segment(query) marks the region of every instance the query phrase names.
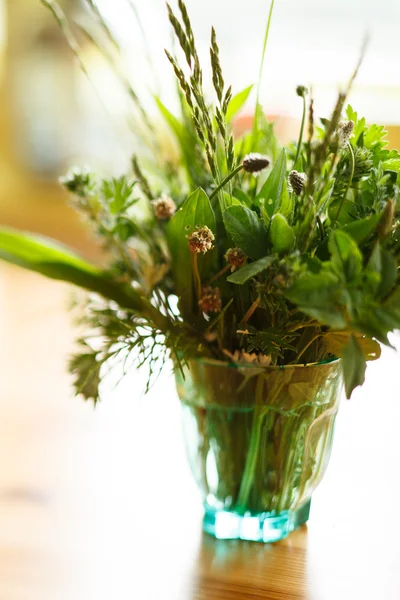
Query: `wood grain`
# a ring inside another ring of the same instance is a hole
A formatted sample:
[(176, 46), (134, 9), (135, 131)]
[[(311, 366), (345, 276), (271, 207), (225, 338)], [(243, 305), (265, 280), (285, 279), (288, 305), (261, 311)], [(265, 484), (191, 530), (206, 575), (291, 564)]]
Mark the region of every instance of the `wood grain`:
[(341, 408), (332, 460), (327, 475), (314, 496), (310, 524), (276, 545), (216, 541), (201, 533), (201, 505), (184, 456), (177, 403), (172, 379), (167, 372), (149, 395), (143, 399), (144, 373), (134, 373), (114, 390), (116, 375), (112, 375), (105, 388), (105, 399), (97, 410), (73, 396), (64, 361), (72, 348), (74, 334), (66, 307), (71, 291), (69, 287), (0, 264), (0, 362), (0, 600), (338, 600), (398, 600), (400, 596), (400, 526), (398, 516), (400, 446), (398, 440), (400, 401), (398, 389), (399, 356), (387, 350), (379, 363), (370, 365), (366, 387)]

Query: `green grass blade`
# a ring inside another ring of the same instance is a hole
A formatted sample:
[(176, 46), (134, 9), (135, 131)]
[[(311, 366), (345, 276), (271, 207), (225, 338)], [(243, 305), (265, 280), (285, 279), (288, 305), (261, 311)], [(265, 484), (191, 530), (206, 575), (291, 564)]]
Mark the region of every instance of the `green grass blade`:
[(259, 102), (260, 96), (261, 85), (264, 69), (265, 58), (269, 35), (275, 1), (276, 0), (271, 0), (271, 3), (267, 23), (264, 39), (260, 67), (259, 76), (257, 84), (256, 101), (255, 113), (254, 117), (252, 137), (253, 139), (253, 145), (256, 146), (258, 134), (258, 125), (260, 106)]
[(108, 299), (113, 300), (124, 307), (139, 311), (144, 309), (143, 300), (137, 292), (128, 286), (115, 283), (101, 270), (85, 261), (68, 249), (47, 238), (38, 235), (34, 235), (5, 228), (0, 228), (0, 259), (38, 273), (50, 278), (70, 283), (87, 290), (98, 293)]

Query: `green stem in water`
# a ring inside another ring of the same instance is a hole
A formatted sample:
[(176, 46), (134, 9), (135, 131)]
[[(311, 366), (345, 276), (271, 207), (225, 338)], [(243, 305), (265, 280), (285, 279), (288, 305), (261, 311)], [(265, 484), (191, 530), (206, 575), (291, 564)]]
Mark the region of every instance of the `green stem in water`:
[(303, 137), (305, 124), (306, 115), (307, 109), (306, 99), (306, 95), (307, 94), (303, 93), (303, 111), (301, 124), (299, 137), (296, 154), (294, 162), (293, 169), (296, 169), (297, 163), (299, 159), (300, 155)]
[(336, 214), (335, 221), (336, 222), (337, 222), (339, 217), (346, 198), (351, 186), (354, 175), (355, 169), (355, 159), (354, 152), (352, 146), (350, 142), (348, 142), (348, 147), (350, 152), (351, 162), (351, 170), (350, 175), (346, 189), (346, 190), (342, 198)]
[(256, 406), (254, 410), (253, 424), (251, 434), (250, 442), (247, 454), (247, 458), (238, 496), (237, 505), (237, 510), (240, 512), (245, 512), (247, 508), (249, 497), (253, 483), (256, 469), (262, 428), (263, 416), (263, 412), (261, 408), (263, 398), (264, 380), (262, 375), (259, 375), (256, 386)]
[(253, 146), (255, 147), (258, 135), (258, 130), (259, 104), (261, 85), (263, 75), (265, 58), (267, 45), (268, 41), (270, 28), (275, 1), (276, 0), (272, 0), (271, 3), (268, 18), (266, 30), (264, 38), (263, 48), (258, 81), (257, 84), (256, 103), (252, 134)]
[(226, 184), (244, 168), (242, 164), (241, 164), (228, 174), (222, 181), (218, 186), (212, 193), (209, 198), (211, 200), (221, 191)]

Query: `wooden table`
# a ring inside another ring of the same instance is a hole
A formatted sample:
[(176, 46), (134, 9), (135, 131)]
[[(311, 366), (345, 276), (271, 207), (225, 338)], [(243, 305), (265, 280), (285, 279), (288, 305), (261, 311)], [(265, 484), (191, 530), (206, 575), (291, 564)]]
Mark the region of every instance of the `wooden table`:
[(381, 362), (370, 366), (366, 387), (349, 402), (344, 401), (338, 421), (335, 449), (327, 475), (314, 497), (310, 524), (275, 545), (217, 541), (201, 533), (201, 506), (185, 460), (180, 434), (179, 411), (172, 378), (168, 372), (147, 397), (141, 397), (145, 374), (135, 372), (114, 391), (112, 377), (106, 386), (104, 402), (96, 409), (73, 396), (70, 379), (65, 370), (66, 358), (72, 347), (74, 334), (66, 307), (71, 288), (0, 264), (0, 354), (2, 370), (0, 384), (0, 600), (354, 600), (400, 600), (400, 521), (399, 516), (400, 446), (398, 433), (400, 425), (399, 356), (386, 350)]

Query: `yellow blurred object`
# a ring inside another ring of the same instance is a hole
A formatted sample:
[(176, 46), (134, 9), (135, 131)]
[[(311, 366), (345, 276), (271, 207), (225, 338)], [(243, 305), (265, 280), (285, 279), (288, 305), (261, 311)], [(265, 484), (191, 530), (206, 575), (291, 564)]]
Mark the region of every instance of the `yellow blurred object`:
[[(28, 133), (25, 126), (21, 132), (20, 126), (33, 116), (29, 111), (22, 111), (18, 99), (18, 93), (29, 109), (34, 80), (27, 81), (25, 90), (23, 76), (35, 67), (31, 55), (37, 48), (36, 60), (44, 59), (46, 53), (39, 49), (48, 46), (50, 52), (57, 43), (59, 33), (52, 35), (57, 29), (50, 16), (43, 8), (38, 0), (8, 0), (6, 13), (8, 36), (6, 47), (2, 47), (0, 77), (0, 223), (16, 227), (39, 232), (56, 238), (77, 248), (88, 256), (97, 256), (99, 252), (93, 238), (67, 203), (67, 196), (60, 187), (54, 175), (50, 178), (40, 180), (33, 169), (28, 169), (27, 161), (22, 159), (21, 142)], [(38, 77), (36, 93), (36, 105), (32, 97), (32, 111), (39, 108), (38, 97), (46, 91), (41, 89), (42, 82)], [(61, 53), (66, 51), (67, 55), (66, 63), (71, 72), (75, 70), (72, 59), (64, 43)], [(49, 108), (52, 99), (42, 96), (42, 113)], [(52, 150), (54, 154), (62, 150), (61, 146)], [(31, 122), (32, 129), (38, 123)], [(49, 67), (49, 60), (44, 67)], [(64, 127), (62, 120), (59, 127)], [(2, 38), (0, 25), (0, 41)]]

